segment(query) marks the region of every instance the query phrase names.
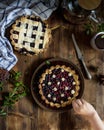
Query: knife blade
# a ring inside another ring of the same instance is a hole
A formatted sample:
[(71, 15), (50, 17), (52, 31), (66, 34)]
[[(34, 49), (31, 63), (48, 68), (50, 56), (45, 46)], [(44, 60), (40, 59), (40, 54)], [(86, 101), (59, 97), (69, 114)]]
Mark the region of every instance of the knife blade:
[(82, 54), (77, 44), (74, 34), (72, 32), (72, 38), (74, 45), (77, 56), (83, 68), (84, 73), (85, 77), (85, 78), (90, 79), (92, 78), (91, 74), (90, 74), (84, 61), (83, 55)]

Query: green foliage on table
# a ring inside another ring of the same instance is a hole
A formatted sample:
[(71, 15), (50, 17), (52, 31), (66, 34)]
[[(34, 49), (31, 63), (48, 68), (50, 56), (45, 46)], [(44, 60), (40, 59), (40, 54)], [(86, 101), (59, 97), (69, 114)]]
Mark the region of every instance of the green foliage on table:
[(104, 32), (104, 23), (100, 23), (102, 24), (98, 24), (98, 26), (97, 31), (100, 32)]
[(86, 34), (89, 35), (94, 34), (92, 33), (104, 32), (104, 23), (101, 23), (97, 24), (96, 22), (96, 24), (90, 21), (88, 23), (84, 24), (84, 29)]
[(48, 65), (52, 64), (50, 62), (50, 61), (47, 60), (46, 63)]
[[(0, 107), (0, 115), (3, 116), (7, 114), (6, 110), (7, 110), (8, 107), (13, 107), (14, 104), (19, 100), (25, 96), (26, 96), (29, 91), (29, 89), (24, 85), (22, 81), (20, 81), (21, 73), (20, 72), (16, 72), (12, 70), (10, 73), (9, 79), (9, 83), (11, 83), (13, 87), (11, 88), (12, 90), (6, 94), (3, 95), (3, 102), (1, 106)], [(0, 91), (3, 91), (3, 83), (0, 83)]]
[(84, 29), (86, 34), (89, 35), (93, 33), (95, 29), (93, 28), (95, 28), (93, 24), (91, 22), (87, 22), (89, 23), (84, 24)]

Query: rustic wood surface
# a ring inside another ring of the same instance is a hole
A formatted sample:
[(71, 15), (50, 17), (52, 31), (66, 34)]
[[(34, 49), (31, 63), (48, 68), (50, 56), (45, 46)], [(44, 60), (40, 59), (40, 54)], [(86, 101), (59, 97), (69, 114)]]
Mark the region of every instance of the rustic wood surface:
[[(74, 25), (67, 22), (60, 15), (58, 11), (57, 11), (52, 14), (48, 21), (50, 28), (57, 27), (52, 30), (52, 40), (50, 45), (46, 52), (43, 53), (36, 56), (35, 55), (31, 57), (27, 56), (21, 55), (17, 52), (14, 51), (18, 59), (18, 61), (15, 67), (13, 68), (14, 70), (22, 72), (22, 78), (24, 83), (30, 88), (31, 79), (34, 71), (42, 61), (48, 58), (54, 57), (58, 57), (67, 59), (71, 61), (75, 64), (80, 68), (80, 66), (77, 58), (76, 55), (71, 37), (71, 33), (74, 32), (80, 48), (84, 56), (85, 61), (88, 68), (93, 77), (91, 80), (89, 80), (85, 79), (85, 86), (83, 96), (83, 98), (92, 104), (95, 108), (99, 114), (102, 120), (104, 120), (104, 86), (99, 84), (99, 81), (95, 77), (101, 73), (103, 73), (104, 75), (104, 52), (99, 52), (91, 48), (90, 43), (90, 39), (91, 37), (85, 34), (83, 29), (83, 25)], [(37, 105), (33, 99), (30, 92), (30, 95), (27, 96), (15, 104), (13, 109), (9, 109), (8, 111), (8, 115), (5, 117), (0, 117), (0, 130), (92, 130), (89, 123), (84, 119), (80, 116), (75, 114), (73, 110), (73, 109), (66, 111), (68, 112), (60, 113), (56, 113), (44, 110)], [(94, 67), (98, 68), (96, 72), (91, 70), (90, 71), (90, 66), (94, 66)]]

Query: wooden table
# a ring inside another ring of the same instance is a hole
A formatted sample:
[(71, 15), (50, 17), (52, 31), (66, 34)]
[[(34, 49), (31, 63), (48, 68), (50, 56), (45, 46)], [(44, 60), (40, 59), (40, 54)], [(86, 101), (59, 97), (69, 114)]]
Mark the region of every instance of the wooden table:
[[(16, 52), (15, 53), (18, 59), (18, 61), (15, 67), (13, 68), (14, 70), (22, 72), (22, 78), (25, 84), (30, 88), (30, 84), (33, 73), (36, 68), (42, 61), (48, 58), (54, 57), (58, 57), (67, 59), (71, 61), (75, 64), (80, 68), (78, 60), (76, 56), (76, 55), (71, 37), (71, 33), (74, 32), (80, 48), (84, 56), (85, 61), (88, 68), (93, 77), (92, 80), (89, 80), (85, 79), (85, 87), (83, 95), (84, 100), (85, 99), (93, 105), (99, 114), (102, 120), (104, 120), (104, 86), (99, 84), (99, 81), (97, 81), (96, 76), (103, 72), (104, 75), (104, 52), (99, 52), (91, 48), (90, 43), (90, 39), (91, 37), (86, 35), (82, 27), (84, 25), (74, 25), (67, 22), (59, 15), (59, 12), (55, 11), (49, 19), (48, 21), (50, 26), (52, 27), (56, 27), (56, 25), (60, 25), (59, 27), (57, 26), (57, 28), (52, 31), (52, 41), (47, 51), (43, 53), (36, 56), (32, 56), (32, 57), (21, 55)], [(13, 109), (9, 109), (8, 111), (8, 115), (5, 117), (0, 117), (0, 130), (91, 130), (90, 125), (87, 121), (80, 116), (75, 114), (73, 110), (73, 109), (66, 111), (68, 112), (60, 113), (56, 113), (44, 110), (39, 107), (35, 102), (30, 94), (22, 99), (18, 102), (15, 105)], [(93, 67), (98, 68), (96, 72), (90, 69), (92, 65)]]

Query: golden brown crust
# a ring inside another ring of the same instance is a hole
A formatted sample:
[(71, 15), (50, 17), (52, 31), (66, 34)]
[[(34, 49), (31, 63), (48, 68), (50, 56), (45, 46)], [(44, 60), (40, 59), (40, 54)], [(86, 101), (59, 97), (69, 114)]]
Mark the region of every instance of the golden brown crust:
[[(26, 49), (28, 55), (30, 51), (31, 52), (34, 52), (32, 53), (38, 54), (46, 50), (48, 47), (52, 37), (51, 33), (51, 29), (49, 29), (48, 25), (42, 21), (39, 17), (32, 15), (33, 16), (23, 16), (16, 20), (16, 22), (12, 25), (12, 29), (10, 31), (11, 36), (10, 34), (10, 36), (11, 42), (14, 47), (15, 50), (19, 51), (23, 48)], [(31, 34), (31, 31), (33, 31), (33, 34), (37, 36), (34, 39), (30, 37), (30, 39), (28, 36), (24, 36), (24, 33), (29, 33), (26, 35), (30, 35), (29, 32), (29, 30)], [(32, 48), (29, 44), (30, 40), (31, 41), (33, 42), (34, 40), (35, 46), (33, 47)], [(32, 30), (32, 28), (34, 26), (35, 26), (39, 28), (40, 29), (34, 30)], [(36, 17), (38, 20), (39, 21), (31, 20), (30, 19), (33, 18), (35, 19)], [(44, 37), (44, 40), (41, 40), (39, 39), (42, 34), (42, 37)], [(45, 26), (45, 32), (41, 32), (44, 28), (43, 23)], [(40, 49), (39, 46), (40, 42), (42, 42), (42, 46)], [(16, 26), (20, 23), (22, 23), (20, 27)], [(26, 24), (28, 24), (28, 30), (26, 30)], [(20, 32), (18, 33), (20, 34), (15, 34), (14, 31)], [(24, 46), (23, 42), (26, 41), (26, 43)], [(17, 41), (13, 40), (16, 39), (18, 40), (18, 44)], [(28, 19), (28, 17), (29, 17), (31, 18), (29, 19)]]
[[(63, 107), (64, 107), (72, 103), (72, 100), (76, 98), (78, 96), (80, 88), (80, 84), (79, 77), (76, 73), (74, 69), (73, 71), (70, 67), (66, 67), (65, 65), (59, 66), (61, 65), (57, 65), (55, 66), (51, 66), (48, 70), (47, 68), (43, 74), (42, 74), (40, 79), (39, 82), (39, 92), (41, 96), (42, 100), (44, 100), (46, 104), (48, 104), (52, 107), (58, 107), (56, 108)], [(75, 82), (75, 94), (74, 92), (73, 97), (68, 97), (68, 100), (66, 101), (61, 101), (60, 103), (54, 102), (50, 102), (44, 94), (43, 91), (42, 87), (43, 88), (42, 84), (45, 79), (46, 75), (48, 74), (52, 74), (52, 70), (57, 69), (59, 68), (63, 69), (69, 73), (71, 74), (69, 75), (72, 75)]]

